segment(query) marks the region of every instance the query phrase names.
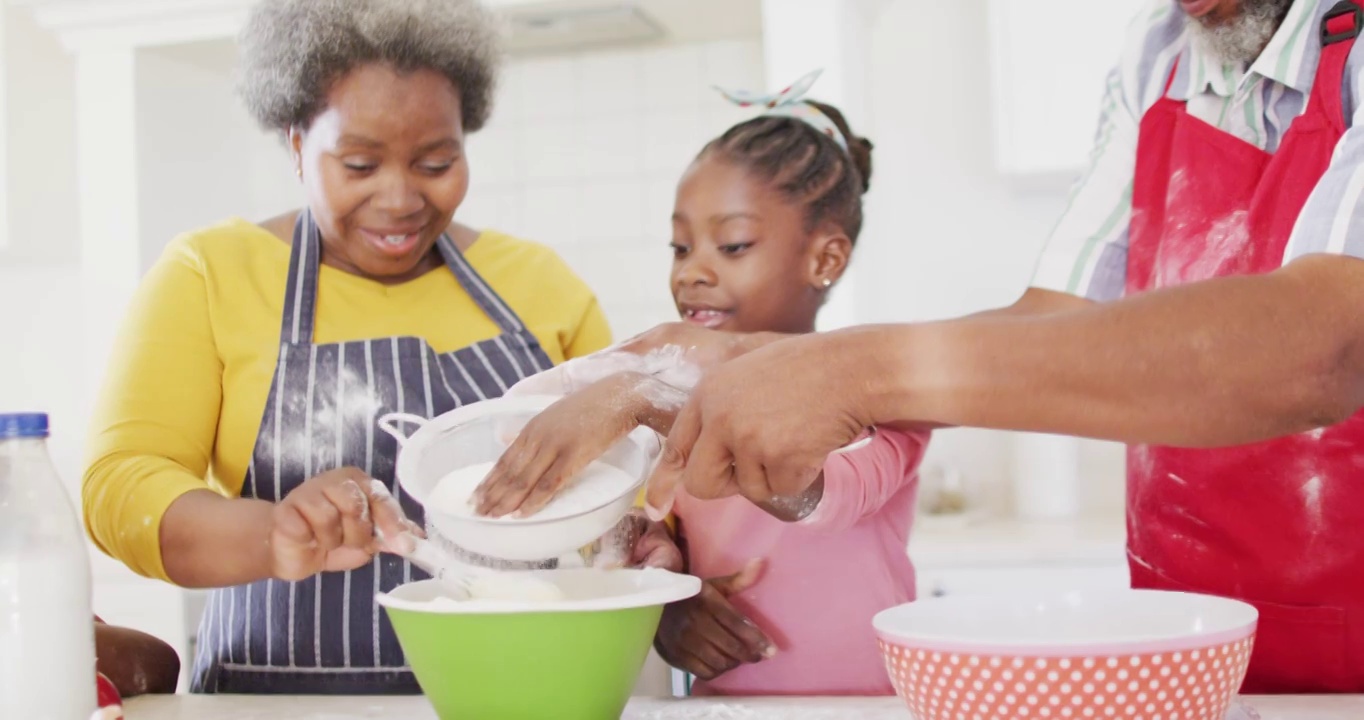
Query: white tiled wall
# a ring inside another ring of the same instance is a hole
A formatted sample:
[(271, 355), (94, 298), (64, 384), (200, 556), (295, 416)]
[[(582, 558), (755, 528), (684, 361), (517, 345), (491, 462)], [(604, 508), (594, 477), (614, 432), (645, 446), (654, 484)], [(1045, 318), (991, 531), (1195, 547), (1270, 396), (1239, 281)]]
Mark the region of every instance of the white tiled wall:
[(618, 338), (675, 318), (667, 288), (669, 224), (676, 180), (706, 142), (749, 114), (726, 103), (710, 86), (763, 88), (762, 41), (755, 39), (583, 53), (514, 61), (507, 70), (490, 125), (469, 140), (473, 189), (457, 217), (469, 224), (501, 230), (553, 246), (596, 292)]

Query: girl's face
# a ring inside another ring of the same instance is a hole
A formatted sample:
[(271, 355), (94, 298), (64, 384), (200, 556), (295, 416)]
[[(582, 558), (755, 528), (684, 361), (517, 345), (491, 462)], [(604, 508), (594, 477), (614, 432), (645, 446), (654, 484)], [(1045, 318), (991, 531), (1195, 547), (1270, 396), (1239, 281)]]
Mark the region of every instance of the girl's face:
[(459, 93), (444, 76), (428, 69), (402, 74), (385, 65), (368, 65), (355, 69), (338, 80), (327, 95), (327, 105), (307, 130), (291, 129), (289, 138), (324, 244), (324, 261), (359, 276), (390, 283), (406, 281), (441, 264), (431, 250), (468, 192), (469, 170), (463, 150), (464, 137)]
[(835, 283), (846, 267), (852, 243), (839, 228), (807, 229), (804, 208), (783, 198), (778, 191), (752, 177), (743, 167), (712, 153), (706, 153), (689, 168), (679, 184), (672, 221), (674, 258), (670, 285), (682, 320), (710, 328), (741, 332), (771, 331), (793, 333), (813, 332), (815, 318), (830, 284)]

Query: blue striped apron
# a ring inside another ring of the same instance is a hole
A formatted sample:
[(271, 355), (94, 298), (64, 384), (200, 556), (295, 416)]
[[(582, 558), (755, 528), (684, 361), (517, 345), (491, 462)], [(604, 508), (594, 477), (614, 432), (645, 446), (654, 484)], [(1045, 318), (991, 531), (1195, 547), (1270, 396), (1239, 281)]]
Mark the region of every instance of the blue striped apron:
[[(376, 417), (389, 412), (410, 413), (430, 418), (470, 403), (499, 396), (518, 380), (553, 366), (551, 361), (515, 313), (476, 272), (448, 236), (440, 237), (438, 250), (460, 284), (502, 331), (499, 336), (446, 354), (437, 353), (420, 337), (391, 337), (324, 345), (312, 343), (321, 247), (319, 230), (306, 209), (299, 217), (294, 231), (276, 372), (241, 496), (277, 502), (312, 476), (340, 467), (355, 466), (387, 484), (412, 519), (421, 523), (422, 509), (393, 482), (397, 442), (376, 429)], [(368, 565), (349, 572), (324, 573), (299, 582), (269, 580), (211, 591), (199, 629), (192, 690), (203, 693), (387, 694), (420, 692), (387, 618), (375, 601), (375, 595), (424, 576), (403, 559), (380, 554)]]

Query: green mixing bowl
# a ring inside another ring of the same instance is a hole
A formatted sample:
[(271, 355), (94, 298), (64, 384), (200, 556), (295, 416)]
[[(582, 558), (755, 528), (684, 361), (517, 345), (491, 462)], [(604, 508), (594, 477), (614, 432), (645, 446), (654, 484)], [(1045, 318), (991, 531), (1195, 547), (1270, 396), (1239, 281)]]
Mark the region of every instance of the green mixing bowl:
[(696, 596), (702, 586), (698, 578), (653, 569), (641, 570), (561, 570), (536, 573), (561, 587), (568, 599), (556, 602), (456, 601), (445, 599), (440, 583), (431, 580), (407, 584), (377, 598), (388, 613), (412, 670), (440, 720), (618, 720), (625, 708), (652, 643), (664, 604)]

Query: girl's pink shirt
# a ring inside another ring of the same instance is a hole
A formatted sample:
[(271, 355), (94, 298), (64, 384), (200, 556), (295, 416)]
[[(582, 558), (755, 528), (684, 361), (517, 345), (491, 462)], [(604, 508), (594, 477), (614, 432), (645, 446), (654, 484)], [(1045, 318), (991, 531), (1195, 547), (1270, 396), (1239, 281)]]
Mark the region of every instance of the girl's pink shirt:
[(783, 523), (741, 497), (705, 502), (680, 492), (674, 509), (685, 534), (690, 572), (706, 579), (734, 574), (753, 558), (766, 559), (766, 571), (753, 587), (729, 599), (777, 643), (778, 655), (763, 662), (741, 666), (709, 682), (700, 681), (692, 688), (696, 695), (894, 695), (870, 623), (877, 612), (915, 599), (915, 572), (907, 552), (917, 493), (918, 469), (929, 435), (879, 429), (866, 447), (829, 457), (824, 465), (825, 493), (817, 508), (802, 522)]

